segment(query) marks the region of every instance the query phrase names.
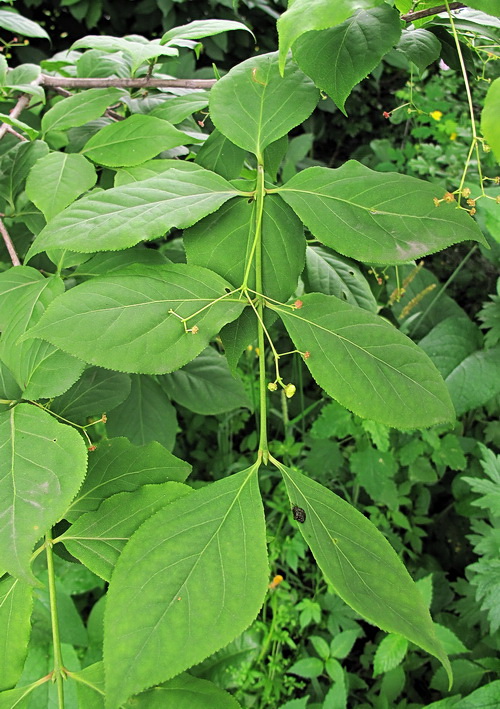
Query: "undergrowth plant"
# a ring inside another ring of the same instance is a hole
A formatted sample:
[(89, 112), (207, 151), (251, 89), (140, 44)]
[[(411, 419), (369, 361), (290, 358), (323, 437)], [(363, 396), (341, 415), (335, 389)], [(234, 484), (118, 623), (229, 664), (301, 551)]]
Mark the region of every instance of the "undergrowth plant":
[[(442, 376), (425, 351), (378, 313), (373, 298), (353, 303), (322, 288), (298, 286), (306, 261), (322, 256), (311, 244), (335, 251), (348, 270), (350, 258), (376, 269), (408, 263), (462, 241), (487, 243), (466, 202), (465, 173), (455, 194), (410, 176), (373, 171), (352, 159), (337, 169), (318, 166), (304, 169), (280, 184), (276, 176), (288, 146), (287, 135), (310, 116), (325, 90), (342, 111), (350, 91), (397, 44), (416, 63), (436, 60), (441, 43), (426, 29), (403, 29), (413, 19), (406, 2), (315, 2), (295, 1), (279, 20), (280, 51), (251, 57), (216, 81), (175, 81), (162, 73), (161, 60), (198, 47), (199, 38), (247, 28), (233, 21), (204, 20), (168, 30), (162, 38), (89, 36), (77, 41), (69, 52), (36, 65), (0, 66), (5, 99), (23, 93), (8, 116), (4, 114), (0, 191), (4, 207), (0, 228), (12, 265), (0, 273), (1, 471), (2, 508), (0, 532), (2, 652), (0, 707), (56, 705), (115, 709), (119, 707), (238, 706), (229, 694), (185, 672), (231, 641), (253, 622), (268, 593), (269, 576), (265, 521), (258, 473), (273, 465), (286, 482), (290, 513), (334, 592), (366, 620), (422, 648), (442, 662), (451, 684), (451, 667), (422, 596), (386, 537), (353, 505), (279, 458), (268, 442), (268, 406), (282, 393), (285, 400), (295, 396), (300, 382), (283, 377), (283, 362), (298, 355), (322, 391), (360, 417), (405, 431), (454, 421), (454, 407)], [(248, 404), (248, 396), (233, 375), (242, 352), (251, 345), (258, 347), (258, 440), (250, 465), (207, 485), (186, 484), (190, 465), (172, 454), (177, 424), (173, 401), (203, 415)], [(75, 671), (65, 659), (60, 595), (56, 589), (55, 552), (70, 556), (106, 582), (103, 658)], [(50, 654), (21, 677), (31, 634), (31, 604), (46, 580), (52, 637)], [(491, 87), (482, 127), (495, 152), (500, 147), (493, 112), (499, 101), (497, 80)], [(44, 35), (17, 14), (2, 10), (0, 27)], [(482, 140), (474, 126), (468, 159), (481, 156)], [(177, 237), (182, 228), (187, 263), (166, 234)], [(284, 352), (277, 344), (281, 321), (290, 342)], [(486, 0), (475, 0), (473, 7), (496, 12)], [(202, 131), (207, 115), (215, 128), (208, 136)], [(458, 58), (463, 55), (449, 15)], [(360, 37), (366, 37), (366, 52), (358, 52)], [(489, 200), (481, 180), (478, 197)], [(25, 121), (18, 116), (32, 102)], [(204, 110), (198, 123), (190, 116)]]

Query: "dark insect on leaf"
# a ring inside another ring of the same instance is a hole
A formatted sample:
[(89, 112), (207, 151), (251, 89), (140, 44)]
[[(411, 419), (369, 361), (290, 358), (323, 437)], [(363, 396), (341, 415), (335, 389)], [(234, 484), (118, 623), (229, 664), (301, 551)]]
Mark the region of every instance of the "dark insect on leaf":
[(293, 506), (292, 510), (293, 514), (293, 518), (300, 523), (304, 523), (306, 519), (306, 515), (305, 511), (301, 508), (297, 506)]

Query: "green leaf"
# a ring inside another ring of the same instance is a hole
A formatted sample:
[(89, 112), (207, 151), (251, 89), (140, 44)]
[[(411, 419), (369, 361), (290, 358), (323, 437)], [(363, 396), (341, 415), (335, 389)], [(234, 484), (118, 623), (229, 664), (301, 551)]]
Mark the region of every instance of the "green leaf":
[(393, 510), (398, 509), (398, 492), (394, 477), (397, 471), (397, 464), (391, 451), (379, 451), (371, 445), (362, 450), (357, 450), (352, 453), (349, 460), (350, 468), (356, 475), (356, 483), (362, 486), (374, 501), (380, 504), (386, 505)]
[(306, 248), (306, 267), (302, 276), (307, 290), (335, 296), (352, 305), (356, 305), (371, 312), (377, 312), (378, 308), (377, 303), (368, 283), (356, 263), (325, 248), (314, 246)]
[(401, 52), (422, 71), (433, 62), (439, 58), (441, 53), (441, 44), (435, 35), (422, 28), (417, 29), (404, 29), (396, 49)]
[(450, 683), (452, 679), (449, 661), (435, 634), (432, 620), (416, 586), (396, 553), (387, 540), (364, 515), (332, 492), (318, 483), (278, 463), (285, 481), (290, 502), (303, 508), (307, 519), (299, 527), (318, 564), (338, 595), (359, 614), (387, 632), (398, 633), (439, 659), (446, 669)]
[(432, 198), (441, 196), (434, 185), (414, 178), (394, 173), (382, 173), (371, 170), (351, 159), (338, 169), (314, 167), (303, 170), (277, 191), (319, 240), (336, 251), (360, 261), (388, 264), (404, 263), (426, 254), (441, 250), (460, 241), (473, 240), (485, 243), (480, 229), (465, 211), (457, 209), (455, 205), (442, 203), (436, 208)]
[(97, 174), (94, 167), (88, 160), (77, 154), (68, 154), (60, 152), (53, 152), (38, 160), (30, 171), (26, 184), (26, 191), (27, 195), (37, 208), (41, 210), (48, 221), (70, 204), (82, 194), (93, 187), (97, 180)]
[(88, 418), (94, 416), (99, 417), (103, 414), (114, 409), (126, 399), (130, 392), (131, 384), (130, 377), (125, 374), (95, 367), (90, 367), (83, 372), (79, 380), (66, 392), (52, 401), (51, 410), (68, 420), (82, 425), (86, 423)]
[(120, 371), (160, 374), (178, 369), (201, 353), (224, 324), (236, 319), (245, 304), (227, 296), (230, 286), (216, 274), (204, 268), (182, 264), (161, 266), (133, 266), (108, 276), (98, 277), (73, 288), (56, 299), (30, 334), (50, 342), (90, 363)]
[(493, 81), (488, 90), (485, 100), (483, 110), (481, 116), (481, 128), (482, 132), (494, 153), (498, 161), (500, 161), (500, 127), (498, 117), (500, 110), (500, 77)]
[(105, 686), (104, 669), (104, 664), (100, 661), (86, 667), (80, 672), (71, 672), (71, 678), (77, 683), (78, 703), (79, 709), (104, 709)]
[(192, 172), (197, 170), (203, 172), (203, 168), (195, 163), (174, 159), (152, 159), (141, 164), (141, 165), (118, 169), (115, 176), (114, 186), (117, 187), (135, 182), (139, 182), (155, 176), (164, 173), (173, 168), (187, 172)]
[(173, 47), (160, 46), (160, 39), (150, 41), (139, 35), (134, 35), (121, 38), (109, 36), (93, 35), (89, 35), (78, 40), (72, 45), (71, 49), (89, 48), (101, 50), (109, 52), (124, 52), (130, 56), (132, 60), (131, 71), (133, 75), (141, 65), (150, 60), (162, 56), (178, 56), (178, 50)]
[(163, 236), (165, 232), (174, 227), (185, 228), (192, 225), (203, 217), (215, 211), (225, 202), (239, 193), (226, 180), (212, 172), (205, 170), (188, 171), (173, 169), (163, 174), (138, 182), (88, 195), (75, 202), (54, 218), (37, 237), (26, 258), (52, 247), (64, 247), (78, 252), (91, 253), (102, 250), (117, 250), (133, 246), (141, 241)]
[(480, 330), (468, 317), (451, 316), (446, 318), (433, 327), (427, 335), (419, 341), (419, 345), (428, 355), (444, 378), (448, 377), (467, 357), (481, 347), (482, 337)]
[(132, 537), (117, 562), (109, 588), (105, 617), (104, 658), (109, 709), (115, 709), (130, 696), (154, 684), (167, 680), (203, 659), (232, 640), (250, 624), (261, 607), (267, 588), (268, 574), (264, 515), (257, 480), (257, 464), (247, 470), (211, 484), (172, 503), (145, 522)]
[(240, 705), (230, 694), (211, 682), (191, 675), (187, 673), (181, 673), (180, 675), (165, 683), (134, 697), (133, 701), (135, 709), (241, 709)]
[(30, 705), (22, 702), (24, 698), (27, 701), (33, 691), (37, 693), (35, 694), (37, 701), (43, 701), (40, 696), (43, 690), (43, 689), (37, 692), (35, 691), (40, 687), (40, 682), (38, 679), (37, 681), (25, 686), (18, 687), (14, 689), (3, 692), (0, 692), (0, 709), (24, 709)]
[(124, 90), (110, 87), (108, 88), (95, 88), (89, 89), (63, 99), (57, 103), (43, 115), (41, 126), (44, 133), (51, 131), (62, 131), (74, 127), (81, 126), (100, 117), (108, 107), (118, 102), (124, 95)]
[(219, 174), (228, 180), (239, 177), (247, 153), (232, 142), (216, 129), (214, 129), (205, 142), (197, 152), (196, 163), (206, 169), (211, 170)]
[(209, 92), (194, 92), (187, 94), (170, 98), (152, 111), (149, 115), (157, 117), (175, 124), (180, 123), (192, 114), (200, 111), (208, 106), (209, 96)]
[(330, 652), (331, 656), (340, 659), (345, 659), (350, 653), (357, 638), (359, 637), (360, 633), (358, 629), (349, 629), (336, 634), (330, 644)]
[[(373, 664), (373, 672), (374, 676), (388, 672), (401, 664), (408, 650), (408, 640), (401, 635), (390, 633), (379, 644), (375, 653)], [(437, 626), (435, 623), (434, 628), (437, 637)]]
[(466, 412), (484, 405), (491, 399), (500, 393), (500, 344), (495, 347), (485, 350), (478, 350), (467, 357), (447, 376), (445, 380), (458, 416), (462, 416)]
[(0, 305), (3, 316), (0, 321), (3, 331), (2, 339), (0, 343), (0, 357), (14, 376), (26, 399), (48, 398), (62, 393), (77, 380), (84, 368), (84, 362), (62, 352), (54, 346), (40, 340), (18, 341), (30, 327), (37, 323), (48, 306), (63, 290), (64, 286), (61, 279), (55, 276), (46, 279), (36, 270), (29, 267), (19, 266), (0, 273)]
[(500, 9), (496, 0), (467, 0), (467, 5), (475, 9), (492, 16), (500, 17)]
[(253, 57), (239, 64), (215, 84), (210, 93), (210, 116), (217, 129), (238, 146), (255, 154), (260, 162), (266, 147), (284, 135), (307, 118), (316, 106), (319, 95), (311, 80), (303, 74), (293, 62), (288, 63), (283, 78), (279, 73), (277, 52)]
[(241, 407), (251, 408), (250, 402), (240, 379), (233, 376), (230, 371), (225, 357), (217, 352), (213, 347), (208, 347), (192, 361), (179, 370), (170, 374), (166, 374), (161, 377), (161, 383), (174, 401), (194, 412), (204, 415), (213, 415), (223, 413)]
[(70, 521), (75, 521), (81, 514), (97, 509), (102, 501), (118, 493), (135, 491), (144, 485), (163, 483), (167, 481), (184, 482), (190, 471), (190, 465), (174, 456), (158, 443), (154, 442), (138, 447), (133, 445), (126, 438), (114, 438), (99, 442), (96, 449), (89, 454), (89, 468), (83, 484), (65, 516)]
[(98, 276), (108, 275), (116, 271), (120, 271), (124, 268), (136, 264), (142, 264), (150, 266), (165, 265), (169, 261), (157, 250), (148, 248), (142, 245), (139, 245), (122, 251), (116, 252), (107, 252), (99, 253), (87, 260), (81, 265), (77, 267), (73, 273), (74, 277), (91, 278)]
[(401, 32), (400, 14), (386, 4), (357, 12), (347, 20), (338, 26), (320, 31), (314, 31), (302, 34), (293, 46), (293, 57), (303, 71), (311, 77), (316, 85), (328, 93), (343, 113), (347, 115), (345, 109), (345, 102), (355, 85), (367, 76), (380, 62), (382, 58), (399, 40)]
[(175, 27), (166, 32), (162, 37), (160, 41), (161, 45), (171, 43), (173, 39), (193, 40), (216, 35), (224, 32), (236, 30), (244, 30), (248, 32), (255, 38), (252, 31), (242, 23), (229, 20), (203, 20), (199, 21), (194, 21), (187, 24)]
[(320, 294), (309, 294), (302, 297), (303, 306), (298, 310), (290, 310), (270, 304), (271, 308), (279, 313), (297, 349), (311, 354), (305, 361), (317, 383), (331, 396), (348, 409), (359, 415), (400, 429), (425, 427), (454, 419), (453, 408), (444, 382), (427, 355), (407, 337), (378, 316), (345, 303), (337, 298)]
[(318, 658), (313, 657), (309, 657), (298, 660), (287, 671), (288, 673), (297, 675), (304, 678), (310, 679), (319, 677), (324, 671), (324, 662)]
[(15, 12), (4, 10), (0, 10), (0, 26), (4, 29), (8, 30), (14, 34), (19, 34), (27, 37), (42, 38), (50, 40), (50, 38), (46, 31), (37, 23)]
[[(255, 225), (256, 203), (241, 199), (229, 202), (214, 214), (210, 215), (183, 234), (188, 264), (201, 265), (214, 271), (227, 280), (235, 287), (239, 287), (244, 281), (255, 236)], [(302, 224), (293, 211), (278, 198), (271, 195), (264, 200), (264, 210), (262, 220), (262, 272), (263, 292), (271, 298), (285, 302), (296, 289), (299, 276), (304, 267), (305, 243)], [(247, 281), (248, 288), (255, 289), (255, 265), (252, 264)]]
[(30, 140), (34, 140), (38, 137), (39, 133), (37, 130), (25, 123), (7, 114), (0, 113), (0, 121), (15, 128), (19, 131), (25, 132), (28, 136)]
[(197, 140), (180, 131), (167, 121), (149, 115), (135, 114), (124, 120), (110, 124), (102, 129), (90, 138), (81, 152), (97, 163), (111, 167), (132, 166), (145, 162), (165, 150), (188, 143), (198, 142)]
[(435, 628), (436, 634), (445, 651), (449, 655), (460, 654), (469, 652), (468, 648), (467, 648), (452, 630), (442, 625), (436, 623)]
[(0, 413), (0, 496), (4, 503), (4, 510), (0, 532), (0, 566), (13, 575), (31, 583), (35, 582), (30, 569), (30, 559), (34, 544), (53, 525), (61, 518), (81, 485), (86, 471), (87, 457), (84, 441), (75, 429), (59, 423), (48, 413), (28, 404), (19, 404), (9, 411)]
[(157, 441), (170, 451), (174, 447), (177, 430), (177, 421), (176, 412), (160, 385), (153, 378), (143, 375), (131, 375), (131, 386), (129, 395), (123, 402), (108, 414), (107, 427), (108, 435), (112, 437), (126, 436), (132, 444), (139, 446), (152, 441)]
[(25, 180), (34, 164), (41, 158), (47, 154), (49, 150), (47, 144), (42, 141), (35, 141), (33, 142), (21, 142), (2, 156), (0, 160), (0, 172), (2, 178), (0, 182), (0, 196), (4, 197), (14, 208), (14, 201), (25, 185)]
[(153, 514), (178, 498), (192, 491), (189, 486), (174, 482), (167, 482), (162, 484), (145, 485), (132, 492), (122, 492), (105, 499), (97, 510), (81, 515), (74, 524), (55, 541), (62, 541), (70, 553), (77, 558), (87, 567), (109, 582), (116, 563), (125, 545), (134, 532)]
[(283, 73), (287, 55), (295, 40), (303, 34), (311, 30), (323, 30), (338, 25), (346, 20), (358, 10), (366, 10), (382, 4), (383, 0), (337, 0), (333, 3), (329, 0), (295, 0), (279, 18), (277, 24), (279, 39), (279, 51), (280, 69)]
[(0, 580), (0, 635), (2, 639), (0, 646), (0, 690), (4, 690), (15, 686), (21, 675), (28, 647), (31, 631), (32, 587), (22, 581), (9, 577)]

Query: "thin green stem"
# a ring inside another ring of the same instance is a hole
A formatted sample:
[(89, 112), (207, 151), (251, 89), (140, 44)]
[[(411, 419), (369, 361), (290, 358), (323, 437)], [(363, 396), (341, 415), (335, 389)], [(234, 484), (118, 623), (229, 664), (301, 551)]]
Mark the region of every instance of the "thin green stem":
[[(259, 297), (256, 304), (256, 309), (259, 315), (257, 324), (258, 330), (259, 364), (260, 417), (259, 455), (264, 463), (267, 464), (268, 457), (267, 424), (267, 398), (264, 325), (264, 298)], [(263, 289), (262, 230), (263, 214), (265, 192), (264, 181), (264, 166), (259, 163), (257, 181), (256, 200), (255, 238), (254, 242), (255, 250), (255, 278), (256, 290), (261, 293)]]
[(55, 575), (52, 546), (52, 539), (47, 535), (45, 544), (47, 559), (50, 610), (53, 642), (54, 664), (54, 671), (53, 675), (57, 689), (58, 705), (59, 709), (64, 709), (64, 692), (63, 681), (65, 678), (65, 670), (63, 665), (57, 608), (55, 580)]

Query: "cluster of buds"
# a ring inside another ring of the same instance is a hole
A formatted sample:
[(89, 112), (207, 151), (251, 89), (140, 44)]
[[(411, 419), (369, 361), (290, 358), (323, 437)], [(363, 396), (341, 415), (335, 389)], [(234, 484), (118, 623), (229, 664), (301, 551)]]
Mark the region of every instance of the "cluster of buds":
[(449, 192), (445, 192), (444, 196), (440, 199), (436, 197), (433, 198), (434, 205), (437, 207), (439, 206), (441, 202), (452, 203), (456, 201), (454, 193)]
[(282, 388), (284, 393), (287, 398), (292, 398), (296, 392), (296, 387), (293, 383), (284, 384), (280, 380), (271, 382), (267, 385), (268, 390), (273, 392), (278, 389), (278, 381)]

